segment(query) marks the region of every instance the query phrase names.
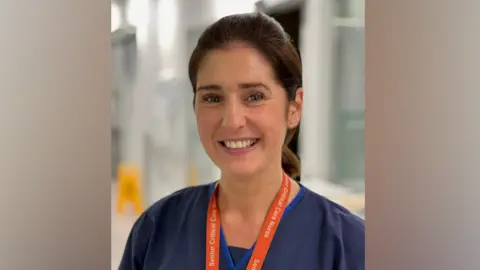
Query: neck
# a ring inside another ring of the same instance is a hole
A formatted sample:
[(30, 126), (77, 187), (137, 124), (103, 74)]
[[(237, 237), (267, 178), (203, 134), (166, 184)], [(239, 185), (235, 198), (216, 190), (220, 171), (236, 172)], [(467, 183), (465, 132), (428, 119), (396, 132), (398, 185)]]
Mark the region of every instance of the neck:
[(283, 173), (282, 167), (252, 175), (240, 177), (241, 176), (222, 175), (222, 176), (219, 182), (220, 186), (219, 193), (219, 204), (222, 212), (234, 215), (240, 215), (244, 218), (248, 219), (266, 215), (282, 183)]

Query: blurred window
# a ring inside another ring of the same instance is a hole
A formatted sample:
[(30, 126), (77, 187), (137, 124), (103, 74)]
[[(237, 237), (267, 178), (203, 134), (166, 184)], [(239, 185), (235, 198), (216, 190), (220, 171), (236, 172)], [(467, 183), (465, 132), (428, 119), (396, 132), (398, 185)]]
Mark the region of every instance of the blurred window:
[(334, 30), (333, 89), (333, 108), (334, 144), (333, 155), (334, 173), (333, 178), (335, 182), (363, 191), (364, 187), (364, 131), (365, 127), (364, 82), (364, 49), (365, 32), (363, 11), (365, 3), (363, 0), (336, 0), (336, 10), (334, 24)]

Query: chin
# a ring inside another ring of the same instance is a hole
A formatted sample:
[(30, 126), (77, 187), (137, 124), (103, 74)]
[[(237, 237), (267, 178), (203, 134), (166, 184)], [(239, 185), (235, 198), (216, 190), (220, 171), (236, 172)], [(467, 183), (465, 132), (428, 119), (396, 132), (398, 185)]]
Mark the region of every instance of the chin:
[(227, 164), (223, 164), (219, 167), (223, 174), (225, 174), (233, 176), (248, 176), (252, 175), (256, 173), (260, 170), (259, 166), (256, 164), (248, 164), (241, 162), (232, 162), (234, 163)]

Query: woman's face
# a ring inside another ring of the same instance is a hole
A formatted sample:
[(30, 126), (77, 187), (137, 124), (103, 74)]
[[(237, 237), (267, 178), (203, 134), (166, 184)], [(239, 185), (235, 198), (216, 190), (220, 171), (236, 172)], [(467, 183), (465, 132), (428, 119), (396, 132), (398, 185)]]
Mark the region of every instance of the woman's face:
[(201, 63), (197, 76), (195, 111), (200, 139), (207, 153), (214, 163), (221, 169), (223, 174), (234, 175), (249, 175), (271, 166), (279, 166), (281, 162), (281, 150), (286, 134), (287, 128), (292, 128), (297, 126), (300, 120), (302, 89), (297, 92), (297, 98), (295, 103), (287, 105), (286, 92), (275, 78), (272, 67), (266, 59), (256, 50), (247, 46), (236, 46), (227, 49), (215, 50), (208, 53)]

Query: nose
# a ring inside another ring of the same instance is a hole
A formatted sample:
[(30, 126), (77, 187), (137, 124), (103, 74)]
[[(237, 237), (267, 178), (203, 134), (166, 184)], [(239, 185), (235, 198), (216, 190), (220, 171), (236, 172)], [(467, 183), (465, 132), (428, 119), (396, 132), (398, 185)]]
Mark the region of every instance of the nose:
[(222, 124), (223, 127), (231, 129), (238, 129), (243, 128), (246, 124), (246, 120), (245, 111), (242, 105), (237, 102), (226, 102), (224, 105), (223, 109)]

